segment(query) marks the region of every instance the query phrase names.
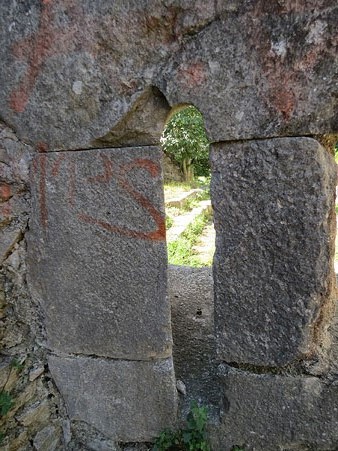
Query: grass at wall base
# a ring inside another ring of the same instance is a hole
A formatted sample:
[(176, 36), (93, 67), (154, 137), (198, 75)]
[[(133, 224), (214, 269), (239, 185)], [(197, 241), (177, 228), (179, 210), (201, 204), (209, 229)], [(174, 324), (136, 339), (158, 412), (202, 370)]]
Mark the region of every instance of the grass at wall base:
[(191, 409), (187, 417), (185, 428), (174, 431), (172, 430), (166, 430), (161, 433), (154, 446), (153, 451), (211, 451), (211, 449), (207, 439), (206, 429), (207, 419), (207, 411), (206, 407), (198, 406), (197, 402), (193, 401), (191, 404)]

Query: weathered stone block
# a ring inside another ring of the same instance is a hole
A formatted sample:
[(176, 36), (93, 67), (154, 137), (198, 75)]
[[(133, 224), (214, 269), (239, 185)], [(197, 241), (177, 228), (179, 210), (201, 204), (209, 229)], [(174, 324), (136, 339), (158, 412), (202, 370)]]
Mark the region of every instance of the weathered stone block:
[(32, 177), (33, 189), (33, 216), (28, 237), (30, 286), (34, 297), (40, 301), (46, 317), (45, 322), (48, 347), (62, 352), (88, 354), (138, 360), (171, 356), (170, 306), (166, 297), (166, 264), (165, 231), (162, 180), (160, 163), (161, 153), (156, 147), (97, 150), (37, 155), (33, 163)]
[(0, 246), (0, 262), (2, 263), (8, 256), (12, 252), (15, 245), (22, 237), (22, 230), (16, 225), (11, 225), (1, 228), (0, 229), (0, 239), (1, 237)]
[(216, 346), (214, 332), (214, 312), (212, 268), (197, 268), (169, 265), (168, 270), (168, 291), (172, 309), (172, 322), (174, 346), (173, 351), (176, 377), (184, 383), (183, 393), (186, 389), (186, 395), (181, 403), (185, 411), (189, 411), (191, 400), (199, 399), (204, 405), (208, 405), (209, 413), (213, 413), (212, 405), (218, 405), (219, 399), (219, 388), (216, 373)]
[(326, 344), (325, 331), (333, 311), (334, 280), (333, 261), (335, 226), (334, 203), (336, 176), (336, 168), (333, 158), (315, 140), (308, 138), (285, 138), (230, 144), (214, 145), (211, 156), (213, 176), (212, 185), (212, 200), (215, 214), (216, 250), (214, 265), (215, 297), (215, 321), (219, 355), (223, 361), (273, 366), (287, 364), (297, 359), (313, 355)]
[(0, 58), (3, 64), (0, 74), (0, 113), (3, 118), (14, 126), (21, 138), (37, 145), (43, 143), (51, 150), (96, 147), (101, 137), (108, 145), (153, 144), (157, 142), (164, 111), (154, 98), (148, 103), (148, 94), (156, 85), (171, 104), (192, 103), (203, 111), (210, 139), (214, 141), (338, 132), (337, 99), (337, 32), (338, 8), (335, 0), (319, 0), (308, 2), (244, 2), (240, 0), (214, 2), (201, 0), (170, 1), (140, 0), (136, 2), (84, 1), (27, 1), (24, 6), (13, 0), (3, 2), (0, 20), (1, 37)]
[(213, 449), (217, 450), (230, 451), (233, 446), (237, 445), (249, 451), (303, 450), (336, 450), (338, 443), (338, 384), (325, 384), (321, 378), (301, 375), (297, 376), (286, 376), (266, 374), (256, 374), (231, 368), (226, 365), (221, 365), (220, 372), (223, 385), (223, 404), (220, 425), (212, 428), (211, 433)]
[(124, 442), (150, 441), (164, 429), (173, 425), (176, 415), (176, 390), (175, 386), (172, 359), (157, 360), (150, 362), (141, 362), (80, 357), (74, 358), (65, 358), (54, 356), (49, 356), (49, 365), (52, 375), (65, 401), (70, 418), (74, 421), (83, 421), (94, 427), (108, 437)]
[[(141, 113), (137, 119), (143, 116), (144, 97), (152, 86), (156, 86), (156, 74), (171, 53), (179, 48), (183, 37), (203, 28), (215, 15), (215, 4), (199, 0), (190, 0), (160, 3), (156, 0), (140, 0), (136, 2), (84, 1), (39, 2), (29, 1), (23, 6), (11, 0), (3, 4), (0, 20), (1, 37), (0, 58), (3, 63), (3, 69), (0, 73), (0, 115), (20, 129), (19, 135), (36, 143), (45, 142), (51, 149), (60, 148), (68, 149), (95, 146), (96, 138), (107, 137), (110, 142), (118, 140), (123, 136), (123, 143), (127, 145), (124, 134), (130, 125), (129, 143), (133, 132), (138, 144), (153, 144), (159, 142), (153, 140), (154, 134), (152, 130), (145, 131), (142, 126), (149, 126), (149, 122), (135, 120), (135, 110), (139, 109)], [(151, 119), (156, 130), (156, 110)]]
[(60, 441), (60, 430), (55, 427), (51, 425), (46, 427), (37, 433), (33, 440), (34, 446), (37, 450), (42, 451), (53, 451), (57, 449), (57, 448), (61, 446)]
[(163, 91), (171, 104), (182, 103), (192, 103), (203, 112), (208, 133), (212, 141), (222, 141), (277, 136), (305, 135), (338, 130), (337, 101), (337, 31), (338, 7), (333, 0), (317, 0), (314, 6), (303, 2), (298, 6), (283, 2), (244, 2), (236, 0), (230, 2), (218, 1), (217, 18), (186, 43), (180, 52), (176, 52), (164, 69)]

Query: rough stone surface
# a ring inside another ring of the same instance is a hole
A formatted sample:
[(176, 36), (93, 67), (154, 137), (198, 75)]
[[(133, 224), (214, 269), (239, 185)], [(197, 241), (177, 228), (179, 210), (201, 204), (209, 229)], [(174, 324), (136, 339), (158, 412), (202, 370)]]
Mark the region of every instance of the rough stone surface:
[(163, 153), (162, 162), (162, 163), (164, 182), (176, 181), (181, 182), (183, 181), (183, 176), (182, 172), (176, 164), (171, 161), (171, 159), (167, 155)]
[[(12, 406), (6, 415), (0, 415), (0, 429), (2, 436), (1, 450), (10, 451), (33, 451), (33, 438), (48, 424), (59, 430), (60, 417), (65, 414), (62, 402), (49, 374), (46, 364), (45, 352), (36, 343), (36, 339), (40, 334), (43, 327), (38, 306), (30, 296), (26, 281), (26, 244), (25, 237), (30, 211), (29, 171), (32, 149), (26, 144), (18, 140), (12, 130), (0, 122), (0, 252), (1, 256), (0, 283), (0, 389), (8, 392), (13, 402)], [(37, 367), (40, 373), (36, 373), (33, 381), (30, 376)], [(60, 433), (58, 440), (62, 450)]]
[(212, 187), (212, 200), (215, 214), (216, 250), (214, 265), (215, 295), (215, 319), (219, 356), (226, 362), (248, 363), (256, 365), (281, 366), (302, 358), (311, 358), (326, 347), (326, 329), (333, 312), (334, 283), (333, 258), (335, 228), (334, 211), (334, 197), (336, 178), (336, 168), (332, 157), (315, 141), (309, 138), (285, 138), (214, 146), (211, 155), (213, 176)]
[(195, 268), (170, 265), (168, 269), (168, 291), (172, 309), (172, 321), (174, 346), (173, 353), (175, 368), (175, 374), (178, 381), (184, 384), (184, 388), (179, 392), (186, 390), (186, 394), (180, 397), (181, 410), (184, 417), (189, 410), (191, 401), (198, 400), (209, 409), (209, 414), (214, 414), (219, 402), (219, 387), (216, 372), (216, 345), (214, 333), (213, 290), (212, 268)]
[[(159, 152), (153, 148), (140, 150), (134, 147), (157, 144), (168, 115), (179, 104), (194, 104), (203, 112), (210, 139), (215, 142), (283, 136), (316, 136), (329, 149), (335, 144), (338, 130), (338, 9), (337, 0), (267, 1), (144, 0), (123, 2), (79, 0), (10, 0), (1, 2), (0, 31), (0, 378), (15, 402), (8, 413), (0, 418), (0, 427), (5, 451), (149, 449), (148, 445), (134, 444), (130, 441), (151, 439), (175, 420), (176, 392), (171, 360), (158, 360), (171, 355), (171, 335), (165, 276), (164, 219)], [(275, 140), (214, 147), (214, 194), (218, 240), (215, 269), (216, 326), (220, 357), (253, 372), (279, 372), (285, 375), (253, 374), (223, 367), (223, 392), (215, 377), (215, 340), (212, 329), (210, 272), (184, 271), (177, 275), (176, 288), (172, 290), (177, 368), (184, 417), (192, 396), (223, 416), (220, 427), (213, 430), (214, 451), (224, 451), (237, 443), (249, 450), (337, 450), (337, 315), (331, 326), (333, 276), (329, 262), (333, 252), (333, 171), (323, 150), (311, 140)], [(47, 366), (45, 347), (65, 353), (88, 353), (94, 357), (51, 357), (50, 362), (74, 418), (71, 424)], [(45, 155), (50, 151), (95, 149), (134, 146), (118, 151), (55, 152), (53, 156)], [(27, 285), (26, 231), (31, 227), (29, 257), (30, 292)], [(31, 180), (27, 175), (34, 148), (42, 153), (34, 158)], [(334, 345), (328, 359), (325, 353), (329, 335)], [(101, 355), (139, 361), (102, 360)], [(33, 188), (33, 212), (30, 218), (30, 184)], [(286, 376), (286, 368), (266, 368), (285, 364), (294, 376)], [(114, 437), (122, 437), (124, 443), (117, 444)]]
[(25, 230), (27, 225), (30, 208), (30, 203), (28, 190), (29, 178), (29, 165), (32, 154), (32, 148), (19, 141), (12, 131), (2, 123), (0, 121), (0, 244), (0, 264), (12, 253), (15, 244), (22, 239)]
[(303, 376), (284, 376), (268, 374), (255, 374), (222, 365), (220, 371), (223, 387), (223, 409), (221, 417), (221, 423), (211, 431), (213, 450), (230, 451), (234, 445), (242, 447), (247, 451), (308, 450), (336, 450), (338, 446), (338, 384), (327, 384), (320, 378)]
[(50, 413), (49, 406), (47, 400), (41, 402), (37, 402), (32, 405), (27, 406), (20, 415), (16, 416), (18, 423), (24, 426), (29, 426), (33, 424), (45, 423), (49, 421)]
[(338, 78), (338, 31), (336, 25), (338, 18), (338, 10), (336, 0), (322, 0), (314, 2), (298, 2), (296, 7), (293, 2), (268, 2), (264, 0), (251, 2), (235, 1), (219, 1), (217, 7), (217, 20), (213, 21), (194, 38), (187, 41), (180, 51), (175, 53), (164, 69), (163, 91), (171, 104), (190, 102), (200, 109), (204, 116), (207, 131), (212, 141), (222, 141), (265, 137), (315, 134), (318, 130), (336, 131), (338, 126), (338, 102), (337, 98)]
[(64, 397), (70, 419), (74, 422), (83, 421), (96, 428), (110, 438), (123, 442), (148, 441), (159, 435), (162, 430), (172, 425), (176, 417), (176, 390), (174, 382), (172, 359), (157, 360), (151, 362), (112, 360), (85, 357), (69, 358), (51, 355), (49, 359), (50, 370), (60, 391)]
[(64, 439), (67, 451), (87, 450), (90, 451), (110, 451), (121, 451), (120, 446), (113, 440), (106, 436), (96, 428), (86, 422), (80, 421), (71, 422), (68, 416), (65, 424), (64, 425)]
[(166, 295), (166, 265), (165, 232), (162, 182), (160, 162), (161, 152), (156, 147), (148, 147), (45, 154), (37, 156), (33, 163), (32, 181), (34, 181), (33, 202), (33, 216), (29, 232), (30, 268), (30, 285), (35, 298), (40, 300), (44, 312), (48, 347), (63, 352), (139, 360), (145, 360), (155, 357), (166, 357), (171, 355), (170, 307)]
[[(192, 103), (203, 111), (211, 140), (216, 141), (244, 138), (338, 132), (337, 106), (338, 40), (338, 8), (335, 0), (319, 0), (299, 3), (255, 1), (207, 2), (203, 0), (180, 0), (123, 2), (64, 0), (58, 2), (30, 0), (24, 3), (11, 0), (3, 2), (0, 20), (1, 37), (0, 56), (2, 63), (0, 78), (0, 116), (15, 128), (21, 138), (38, 146), (44, 143), (50, 150), (93, 147), (101, 137), (111, 137), (106, 140), (121, 145), (128, 142), (152, 144), (156, 133), (146, 128), (150, 125), (139, 116), (135, 121), (135, 109), (143, 105), (148, 93), (159, 88), (171, 104)], [(157, 118), (155, 112), (154, 130), (158, 129)], [(134, 138), (140, 131), (140, 141)]]
[(152, 87), (145, 90), (142, 94), (131, 107), (127, 114), (116, 125), (107, 135), (92, 142), (97, 147), (113, 147), (158, 145), (163, 131), (163, 127), (171, 109), (165, 98), (158, 89)]
[(33, 443), (36, 450), (41, 451), (54, 451), (58, 448), (59, 450), (61, 445), (60, 440), (60, 432), (55, 427), (51, 426), (47, 426), (36, 434)]
[(156, 73), (163, 65), (170, 54), (179, 48), (184, 36), (195, 34), (216, 16), (214, 4), (207, 4), (202, 0), (171, 1), (162, 3), (155, 0), (124, 2), (64, 0), (57, 2), (31, 0), (22, 5), (12, 1), (4, 3), (0, 20), (0, 29), (6, 31), (2, 34), (0, 59), (4, 62), (0, 77), (1, 92), (0, 97), (0, 114), (13, 124), (21, 136), (35, 143), (44, 142), (51, 148), (81, 148), (94, 145), (97, 139), (107, 135), (116, 126), (119, 134), (121, 121), (134, 108), (149, 89), (156, 85)]

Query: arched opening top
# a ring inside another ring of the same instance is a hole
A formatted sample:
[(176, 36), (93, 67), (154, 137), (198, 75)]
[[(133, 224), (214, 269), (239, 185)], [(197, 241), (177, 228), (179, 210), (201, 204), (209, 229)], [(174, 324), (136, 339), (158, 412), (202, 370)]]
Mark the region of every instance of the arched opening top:
[(210, 193), (209, 140), (207, 136), (201, 112), (194, 105), (183, 104), (175, 106), (168, 116), (161, 139), (162, 147), (167, 159), (171, 161), (171, 166), (178, 170), (181, 177), (180, 181), (172, 179), (173, 170), (166, 172), (167, 164), (164, 168), (165, 183), (164, 188), (166, 208), (168, 253), (169, 263), (177, 265), (196, 266), (210, 266), (213, 258), (215, 237), (212, 219)]

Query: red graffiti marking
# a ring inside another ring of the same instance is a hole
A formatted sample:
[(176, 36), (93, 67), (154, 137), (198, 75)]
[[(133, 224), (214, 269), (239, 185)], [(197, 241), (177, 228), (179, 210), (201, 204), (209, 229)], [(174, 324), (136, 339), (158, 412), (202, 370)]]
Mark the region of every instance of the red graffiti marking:
[(0, 201), (3, 205), (0, 205), (0, 212), (2, 217), (0, 221), (1, 222), (3, 222), (3, 219), (7, 219), (10, 218), (11, 214), (11, 209), (12, 211), (10, 200), (12, 198), (13, 194), (11, 185), (5, 182), (1, 182), (3, 183), (0, 183)]
[(10, 185), (6, 183), (1, 183), (0, 186), (0, 200), (1, 202), (5, 202), (9, 200), (12, 196), (12, 190)]
[[(72, 0), (67, 0), (56, 2), (52, 0), (42, 0), (42, 10), (38, 30), (30, 36), (19, 41), (13, 45), (12, 50), (15, 57), (27, 63), (27, 69), (17, 88), (12, 91), (9, 97), (9, 104), (11, 109), (18, 113), (24, 112), (38, 77), (46, 60), (52, 56), (68, 53), (75, 50), (76, 46), (81, 42), (81, 47), (85, 50), (89, 50), (90, 46), (90, 37), (88, 31), (84, 27), (78, 26), (83, 13), (77, 3)], [(63, 7), (69, 17), (74, 19), (74, 23), (66, 27), (60, 28), (55, 24), (54, 17), (54, 9), (64, 3)]]
[[(285, 120), (289, 120), (293, 113), (296, 107), (297, 103), (297, 97), (294, 92), (293, 85), (293, 80), (285, 74), (284, 75), (281, 80), (274, 79), (273, 84), (269, 89), (268, 92), (269, 99), (275, 109), (281, 113)], [(272, 77), (270, 76), (269, 80), (272, 81)]]
[(295, 56), (289, 47), (287, 38), (281, 41), (277, 46), (273, 46), (273, 33), (267, 25), (267, 14), (278, 17), (285, 13), (301, 14), (312, 9), (316, 3), (316, 0), (305, 2), (288, 0), (284, 2), (267, 2), (262, 0), (253, 3), (254, 9), (248, 13), (247, 20), (248, 40), (256, 51), (261, 63), (262, 71), (268, 82), (267, 100), (274, 109), (282, 114), (284, 120), (288, 121), (297, 109), (299, 94), (304, 91), (304, 84), (318, 63), (326, 58), (336, 58), (337, 50), (337, 36), (325, 32), (325, 26), (322, 30), (316, 21), (307, 25), (308, 37), (313, 31), (314, 37), (304, 44), (303, 54), (299, 51)]
[(38, 170), (38, 163), (37, 159), (34, 159), (32, 163), (32, 172), (34, 176), (37, 174)]
[(133, 238), (150, 240), (155, 241), (161, 241), (165, 239), (160, 233), (156, 232), (144, 232), (134, 231), (129, 229), (118, 227), (104, 221), (99, 220), (85, 214), (79, 214), (78, 217), (83, 222), (101, 227), (109, 232)]
[(108, 155), (100, 155), (102, 160), (103, 172), (96, 176), (90, 177), (86, 180), (91, 183), (109, 183), (114, 178), (119, 186), (130, 195), (131, 198), (147, 211), (149, 215), (154, 221), (156, 225), (155, 230), (148, 232), (137, 231), (115, 225), (96, 218), (84, 212), (76, 212), (76, 188), (77, 184), (76, 165), (76, 159), (68, 158), (67, 154), (57, 155), (54, 160), (50, 160), (49, 155), (43, 152), (44, 146), (40, 143), (39, 149), (41, 153), (33, 163), (33, 168), (39, 173), (38, 188), (40, 219), (43, 228), (47, 228), (48, 222), (47, 193), (47, 182), (48, 176), (57, 177), (60, 175), (62, 163), (66, 163), (66, 168), (68, 176), (67, 202), (80, 221), (97, 226), (112, 233), (133, 238), (143, 239), (157, 241), (161, 241), (165, 240), (165, 218), (144, 195), (135, 189), (132, 184), (128, 179), (129, 173), (135, 170), (140, 169), (146, 170), (152, 178), (160, 175), (161, 170), (159, 165), (148, 159), (141, 158), (120, 166), (112, 162)]
[(48, 224), (47, 191), (47, 181), (49, 174), (53, 177), (57, 177), (59, 175), (62, 162), (66, 161), (66, 156), (63, 154), (57, 156), (55, 160), (51, 166), (50, 171), (48, 171), (50, 161), (47, 155), (48, 146), (44, 143), (40, 143), (37, 145), (37, 149), (40, 154), (33, 162), (33, 173), (39, 175), (38, 184), (38, 195), (39, 203), (40, 221), (43, 227), (46, 228)]
[(48, 150), (48, 145), (44, 142), (38, 142), (37, 145), (37, 151), (40, 153), (46, 153)]
[(74, 206), (74, 202), (76, 185), (76, 165), (74, 160), (67, 158), (65, 154), (62, 154), (57, 156), (51, 167), (51, 171), (50, 172), (53, 177), (57, 177), (60, 172), (62, 163), (66, 162), (67, 164), (66, 169), (67, 167), (69, 184), (68, 191), (68, 203), (70, 206)]
[(12, 209), (11, 207), (10, 200), (2, 205), (0, 205), (0, 209), (1, 215), (5, 218), (10, 218), (11, 216)]
[[(130, 237), (155, 241), (161, 241), (165, 240), (166, 233), (164, 216), (156, 209), (150, 201), (133, 187), (127, 179), (129, 172), (135, 169), (140, 168), (147, 170), (152, 177), (158, 176), (161, 168), (152, 161), (147, 159), (137, 159), (132, 162), (116, 168), (115, 177), (121, 188), (128, 192), (133, 199), (146, 210), (153, 219), (157, 226), (155, 230), (150, 232), (145, 232), (135, 231), (127, 228), (116, 226), (104, 221), (95, 218), (87, 214), (82, 213), (77, 216), (81, 221), (98, 226), (110, 232)], [(98, 176), (89, 178), (88, 181), (92, 182), (105, 183), (109, 182), (113, 176), (113, 169), (111, 160), (106, 155), (102, 155), (104, 169), (104, 173)]]
[(54, 177), (58, 176), (58, 175), (60, 171), (61, 164), (64, 160), (65, 162), (65, 155), (63, 154), (59, 156), (58, 156), (54, 163), (53, 163), (51, 171), (52, 176)]
[(127, 180), (127, 175), (132, 169), (137, 168), (141, 168), (145, 169), (150, 173), (152, 177), (156, 177), (160, 172), (160, 168), (153, 161), (145, 159), (136, 159), (136, 160), (126, 165), (121, 168), (121, 172), (118, 179), (120, 186), (124, 188), (138, 203), (148, 211), (150, 215), (154, 220), (157, 226), (156, 230), (147, 234), (149, 240), (165, 240), (166, 234), (165, 223), (165, 219), (163, 215), (157, 210), (147, 198), (133, 188)]
[(141, 168), (145, 169), (150, 173), (152, 177), (156, 177), (160, 174), (160, 170), (159, 166), (152, 161), (147, 159), (136, 159), (130, 163), (123, 165), (123, 170), (124, 174), (125, 174), (134, 168)]
[(76, 165), (74, 160), (70, 160), (68, 164), (69, 185), (68, 198), (68, 203), (70, 206), (74, 206), (75, 202), (76, 182)]
[(106, 155), (100, 155), (103, 161), (104, 170), (103, 174), (92, 177), (89, 177), (88, 180), (90, 182), (95, 182), (106, 183), (110, 181), (112, 177), (112, 163), (108, 156)]
[(195, 62), (187, 66), (183, 66), (179, 69), (178, 76), (179, 79), (184, 85), (193, 87), (202, 85), (206, 80), (206, 73), (205, 64), (201, 62)]

